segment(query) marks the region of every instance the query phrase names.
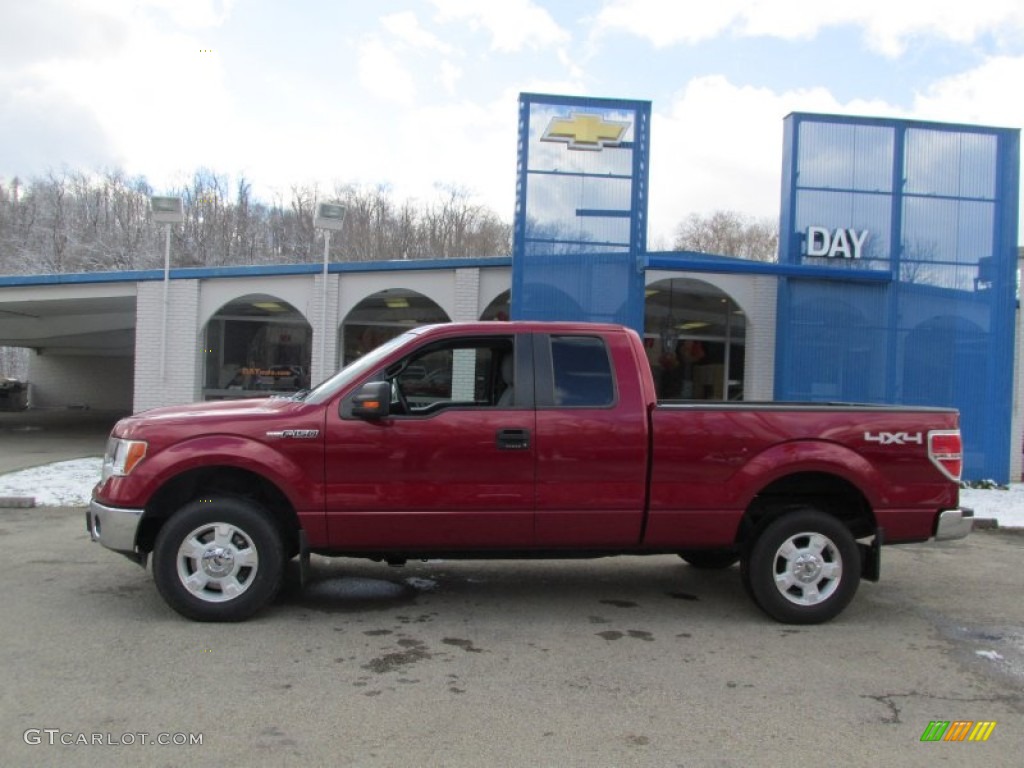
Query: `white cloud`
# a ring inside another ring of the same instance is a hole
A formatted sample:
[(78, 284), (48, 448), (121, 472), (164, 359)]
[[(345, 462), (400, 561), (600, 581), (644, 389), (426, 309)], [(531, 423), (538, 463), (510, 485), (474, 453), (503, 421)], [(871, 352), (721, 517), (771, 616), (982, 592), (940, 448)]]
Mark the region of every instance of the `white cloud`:
[(481, 2), (477, 0), (430, 0), (438, 11), (439, 21), (459, 20), (467, 21), (472, 29), (485, 29), (491, 36), (491, 49), (503, 52), (517, 52), (526, 47), (537, 49), (567, 43), (570, 37), (568, 33), (560, 27), (546, 10), (530, 0), (503, 0), (499, 2)]
[(437, 183), (466, 187), (475, 198), (482, 200), (504, 219), (511, 220), (514, 201), (516, 158), (517, 104), (515, 100), (503, 97), (486, 104), (467, 102), (439, 104), (418, 109), (402, 121), (398, 144), (401, 148), (392, 179), (396, 181), (395, 188), (401, 195), (425, 200), (435, 196)]
[[(143, 5), (158, 9), (167, 13), (175, 23), (183, 27), (198, 28), (206, 28), (220, 26), (229, 18), (236, 0), (190, 0), (144, 0)], [(90, 0), (90, 3), (99, 8), (105, 4), (109, 5), (108, 0)]]
[(121, 47), (130, 33), (130, 27), (123, 16), (110, 6), (94, 11), (78, 5), (69, 7), (61, 0), (37, 0), (31, 3), (0, 3), (0, 68), (22, 68), (34, 62), (59, 58), (83, 57), (93, 55), (104, 55)]
[(612, 31), (622, 31), (647, 39), (658, 48), (680, 43), (695, 43), (728, 34), (739, 37), (773, 37), (790, 40), (814, 38), (824, 27), (849, 25), (861, 28), (867, 46), (891, 58), (900, 55), (915, 38), (929, 36), (960, 43), (972, 43), (987, 33), (999, 38), (1019, 39), (1024, 32), (1024, 5), (1018, 0), (934, 0), (926, 5), (888, 0), (860, 0), (856, 3), (838, 3), (815, 0), (789, 0), (782, 2), (763, 0), (718, 0), (714, 3), (665, 3), (661, 0), (612, 0), (596, 15), (594, 31), (599, 36)]
[(457, 83), (463, 74), (462, 69), (448, 61), (442, 61), (440, 70), (439, 79), (442, 86), (449, 95), (454, 94)]
[(647, 39), (658, 48), (677, 43), (693, 43), (716, 37), (731, 26), (740, 14), (744, 2), (740, 0), (720, 0), (710, 3), (666, 3), (662, 0), (611, 0), (597, 15), (595, 21), (595, 32), (622, 31)]
[(415, 101), (416, 86), (412, 75), (392, 49), (376, 38), (366, 39), (359, 47), (358, 70), (360, 83), (378, 99), (401, 104), (411, 104)]
[(768, 89), (738, 86), (719, 75), (693, 79), (664, 110), (656, 108), (652, 119), (649, 240), (652, 248), (670, 246), (675, 227), (692, 213), (708, 214), (718, 210), (733, 210), (759, 218), (778, 216), (780, 200), (783, 117), (794, 111), (883, 116), (898, 116), (890, 106), (880, 102), (839, 103), (825, 88), (776, 93)]
[(507, 221), (512, 217), (515, 184), (516, 104), (514, 96), (487, 103), (453, 102), (394, 108), (385, 119), (375, 119), (372, 113), (358, 107), (346, 113), (341, 106), (333, 106), (313, 120), (295, 120), (278, 127), (280, 139), (269, 136), (267, 129), (258, 126), (245, 142), (247, 147), (274, 146), (276, 151), (257, 155), (259, 167), (250, 177), (257, 183), (257, 193), (265, 197), (273, 189), (287, 197), (290, 186), (316, 183), (327, 194), (336, 182), (367, 187), (387, 186), (397, 201), (412, 199), (428, 203), (442, 193), (437, 185), (452, 185), (467, 189), (477, 201), (487, 204)]
[[(231, 98), (225, 86), (222, 63), (217, 53), (200, 53), (201, 41), (187, 33), (158, 30), (142, 15), (128, 18), (130, 33), (122, 38), (121, 45), (91, 56), (54, 57), (28, 65), (20, 72), (26, 91), (66, 108), (77, 107), (90, 113), (111, 146), (116, 147), (116, 156), (107, 158), (107, 162), (124, 161), (132, 172), (158, 173), (178, 158), (186, 158), (192, 167), (203, 164), (216, 168), (219, 156), (229, 152), (235, 132), (230, 122)], [(66, 142), (73, 146), (76, 125), (62, 126)], [(53, 147), (55, 164), (65, 160), (62, 140)], [(138, 167), (141, 159), (146, 157), (146, 167)]]
[(452, 46), (444, 42), (421, 26), (414, 12), (402, 12), (381, 17), (381, 23), (387, 31), (399, 40), (414, 48), (436, 51), (446, 55), (452, 54), (454, 50)]
[(1024, 100), (1008, 95), (1018, 93), (1024, 80), (1024, 57), (992, 57), (975, 69), (935, 82), (922, 94), (918, 94), (914, 101), (914, 115), (923, 119), (980, 124), (1001, 127), (1024, 127)]

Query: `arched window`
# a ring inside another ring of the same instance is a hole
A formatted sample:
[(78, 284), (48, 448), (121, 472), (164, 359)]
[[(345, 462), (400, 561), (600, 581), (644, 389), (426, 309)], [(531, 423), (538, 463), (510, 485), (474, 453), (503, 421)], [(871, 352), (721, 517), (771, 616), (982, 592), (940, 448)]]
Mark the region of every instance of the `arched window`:
[(286, 301), (268, 294), (251, 294), (228, 302), (215, 313), (206, 326), (204, 353), (204, 400), (260, 396), (297, 391), (310, 387), (309, 375), (311, 360), (311, 327), (302, 314)]
[(510, 319), (510, 308), (511, 294), (510, 289), (502, 292), (492, 300), (482, 314), (480, 319), (483, 321), (506, 321)]
[(742, 400), (745, 363), (746, 317), (737, 303), (717, 287), (703, 281), (686, 278), (674, 278), (658, 281), (647, 286), (645, 304), (644, 344), (652, 370), (659, 399)]
[(349, 312), (342, 323), (341, 336), (341, 358), (343, 365), (347, 365), (364, 354), (413, 327), (429, 324), (450, 322), (450, 318), (436, 302), (420, 293), (407, 289), (395, 288), (381, 291), (362, 300)]

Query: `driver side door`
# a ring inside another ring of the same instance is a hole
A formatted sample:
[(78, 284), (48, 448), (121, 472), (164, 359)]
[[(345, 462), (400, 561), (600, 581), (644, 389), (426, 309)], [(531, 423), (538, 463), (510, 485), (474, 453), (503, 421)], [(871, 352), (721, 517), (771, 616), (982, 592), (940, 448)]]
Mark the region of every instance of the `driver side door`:
[[(389, 381), (392, 394), (388, 415), (377, 420), (351, 417), (350, 401), (329, 415), (326, 431), (326, 498), (328, 533), (333, 547), (353, 552), (380, 549), (413, 551), (529, 547), (533, 542), (535, 479), (535, 413), (532, 394), (532, 355), (528, 335), (519, 344), (514, 334), (450, 338), (429, 343), (368, 378)], [(510, 383), (514, 388), (514, 399), (505, 394)]]

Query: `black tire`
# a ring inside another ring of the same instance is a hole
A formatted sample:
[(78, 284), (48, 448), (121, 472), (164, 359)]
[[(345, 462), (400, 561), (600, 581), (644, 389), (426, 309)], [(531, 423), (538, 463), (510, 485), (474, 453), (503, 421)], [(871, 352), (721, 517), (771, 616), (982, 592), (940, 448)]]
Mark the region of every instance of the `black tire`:
[(814, 509), (806, 508), (785, 514), (768, 524), (745, 553), (741, 575), (755, 602), (765, 613), (780, 622), (791, 624), (814, 624), (828, 621), (840, 613), (854, 597), (860, 582), (861, 565), (859, 549), (849, 529), (838, 519)]
[(740, 560), (740, 554), (734, 550), (687, 550), (679, 553), (680, 557), (692, 567), (704, 570), (716, 570), (729, 568)]
[(188, 502), (164, 524), (157, 537), (153, 553), (153, 574), (158, 591), (167, 603), (182, 616), (198, 621), (241, 621), (250, 617), (273, 600), (281, 586), (284, 562), (282, 537), (267, 511), (254, 502), (234, 497), (214, 497)]

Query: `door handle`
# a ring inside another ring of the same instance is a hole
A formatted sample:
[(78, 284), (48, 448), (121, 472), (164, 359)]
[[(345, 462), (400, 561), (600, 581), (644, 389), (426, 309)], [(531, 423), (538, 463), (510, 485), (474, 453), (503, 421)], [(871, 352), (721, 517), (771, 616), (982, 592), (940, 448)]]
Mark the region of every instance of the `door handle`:
[(528, 429), (509, 428), (497, 430), (496, 442), (499, 450), (528, 450), (530, 446), (530, 434)]

